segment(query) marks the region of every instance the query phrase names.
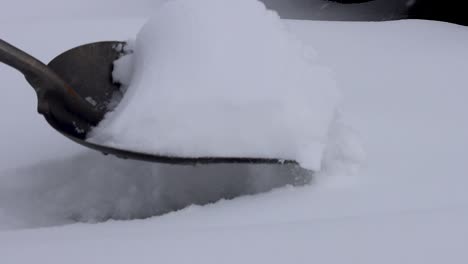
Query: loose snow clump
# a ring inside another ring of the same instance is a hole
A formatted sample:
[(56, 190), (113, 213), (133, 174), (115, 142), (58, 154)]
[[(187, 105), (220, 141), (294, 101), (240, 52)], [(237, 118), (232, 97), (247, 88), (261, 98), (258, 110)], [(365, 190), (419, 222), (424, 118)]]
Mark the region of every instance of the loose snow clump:
[(260, 157), (298, 160), (303, 167), (313, 170), (319, 170), (327, 138), (328, 131), (339, 96), (329, 70), (313, 62), (309, 55), (314, 52), (305, 47), (286, 30), (277, 14), (266, 9), (263, 4), (255, 0), (173, 0), (162, 5), (137, 35), (133, 57), (133, 74), (131, 78), (115, 72), (115, 78), (128, 81), (129, 87), (121, 102), (92, 133), (89, 140), (112, 146), (148, 153), (189, 157), (213, 156), (232, 157)]

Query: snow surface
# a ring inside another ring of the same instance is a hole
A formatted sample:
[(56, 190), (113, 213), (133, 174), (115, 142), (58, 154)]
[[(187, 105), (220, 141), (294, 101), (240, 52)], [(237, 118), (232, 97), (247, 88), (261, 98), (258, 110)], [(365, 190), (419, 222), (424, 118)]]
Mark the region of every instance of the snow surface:
[[(0, 107), (0, 230), (0, 263), (155, 263), (312, 263), (461, 263), (467, 263), (468, 225), (468, 161), (467, 72), (468, 64), (468, 28), (439, 22), (411, 21), (376, 23), (346, 23), (299, 21), (287, 21), (288, 26), (300, 39), (313, 45), (322, 61), (332, 67), (345, 98), (342, 110), (348, 123), (358, 132), (367, 152), (366, 166), (357, 173), (345, 170), (331, 170), (326, 174), (311, 176), (296, 168), (211, 166), (177, 167), (117, 159), (89, 151), (69, 141), (51, 129), (35, 111), (36, 96), (20, 74), (0, 63), (0, 77), (4, 99)], [(125, 40), (134, 35), (144, 23), (144, 19), (118, 19), (17, 22), (0, 23), (1, 37), (46, 61), (65, 50), (83, 43), (107, 39)], [(109, 218), (126, 219), (155, 215), (182, 208), (184, 204), (212, 202), (224, 197), (233, 198), (204, 206), (195, 206), (144, 220), (112, 221), (96, 224), (69, 224), (78, 221), (101, 221)], [(286, 184), (300, 184), (309, 180), (311, 184), (303, 187), (283, 187), (267, 193), (238, 197), (246, 193), (253, 194)], [(350, 154), (332, 151), (327, 154), (346, 164)]]
[[(170, 156), (189, 157), (233, 157), (272, 158), (298, 161), (303, 168), (319, 171), (330, 125), (333, 120), (339, 97), (331, 71), (306, 56), (314, 53), (312, 49), (306, 47), (287, 31), (277, 14), (266, 9), (262, 3), (256, 0), (198, 0), (175, 0), (162, 5), (138, 33), (133, 55), (134, 69), (130, 84), (121, 102), (93, 131), (89, 140), (100, 144), (139, 152)], [(116, 67), (117, 73), (122, 72), (121, 67)], [(125, 75), (117, 79), (128, 79)]]

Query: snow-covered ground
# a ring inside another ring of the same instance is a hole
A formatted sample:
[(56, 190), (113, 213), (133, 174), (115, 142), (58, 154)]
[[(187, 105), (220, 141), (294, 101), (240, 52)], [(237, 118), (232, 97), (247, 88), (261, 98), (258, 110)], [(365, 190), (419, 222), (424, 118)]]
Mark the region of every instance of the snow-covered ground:
[[(407, 21), (376, 23), (342, 22), (287, 21), (288, 27), (304, 41), (314, 46), (321, 61), (332, 68), (344, 97), (342, 109), (346, 120), (359, 135), (367, 153), (367, 161), (357, 174), (340, 170), (312, 176), (296, 168), (230, 166), (178, 167), (115, 159), (86, 150), (59, 135), (35, 112), (36, 102), (34, 93), (20, 74), (0, 63), (3, 98), (0, 111), (0, 263), (77, 263), (90, 262), (113, 263), (247, 263), (466, 263), (468, 239), (468, 113), (467, 99), (468, 41), (467, 28), (439, 22)], [(142, 18), (109, 18), (103, 19), (44, 19), (29, 21), (10, 20), (0, 25), (1, 37), (47, 62), (62, 51), (80, 44), (100, 40), (121, 40), (134, 36), (144, 22)], [(73, 223), (77, 221), (94, 222), (109, 219), (130, 219), (154, 216), (145, 220), (111, 221), (95, 224)], [(203, 204), (234, 197), (204, 206), (194, 206), (160, 216), (155, 216), (178, 209), (192, 203)], [(309, 182), (309, 186), (297, 187), (283, 185)], [(267, 193), (258, 193), (279, 186), (284, 186)]]

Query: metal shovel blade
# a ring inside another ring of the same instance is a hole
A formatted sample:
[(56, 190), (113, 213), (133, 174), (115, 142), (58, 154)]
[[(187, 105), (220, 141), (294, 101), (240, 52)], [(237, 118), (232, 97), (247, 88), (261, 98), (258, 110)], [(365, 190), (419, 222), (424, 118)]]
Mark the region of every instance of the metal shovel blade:
[(76, 143), (106, 154), (111, 154), (121, 158), (173, 164), (186, 164), (191, 165), (221, 163), (263, 163), (267, 164), (296, 163), (296, 161), (264, 158), (246, 157), (189, 157), (167, 156), (138, 152), (101, 145), (86, 141), (86, 137), (89, 131), (101, 121), (109, 110), (109, 105), (116, 93), (120, 93), (120, 85), (112, 81), (113, 62), (122, 55), (122, 46), (126, 43), (117, 41), (109, 41), (86, 44), (69, 50), (56, 57), (46, 66), (28, 54), (0, 39), (0, 61), (15, 68), (24, 74), (27, 80), (36, 91), (38, 98), (38, 110), (53, 128)]

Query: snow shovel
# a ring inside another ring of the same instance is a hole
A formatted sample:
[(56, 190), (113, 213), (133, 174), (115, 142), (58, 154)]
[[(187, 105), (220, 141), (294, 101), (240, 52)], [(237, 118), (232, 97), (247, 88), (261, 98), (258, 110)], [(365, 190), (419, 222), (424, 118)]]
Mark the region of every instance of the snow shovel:
[(172, 164), (186, 164), (190, 165), (222, 163), (254, 163), (277, 164), (296, 163), (296, 161), (264, 158), (246, 157), (188, 157), (166, 156), (142, 153), (95, 144), (86, 141), (87, 133), (102, 120), (108, 109), (108, 105), (112, 100), (114, 93), (120, 90), (120, 85), (112, 81), (113, 62), (123, 54), (118, 47), (126, 43), (115, 41), (98, 42), (87, 44), (71, 49), (59, 55), (46, 65), (23, 51), (0, 39), (0, 61), (20, 71), (36, 92), (38, 100), (38, 112), (43, 115), (49, 124), (56, 130), (68, 138), (77, 143), (105, 154), (111, 154), (121, 158)]

